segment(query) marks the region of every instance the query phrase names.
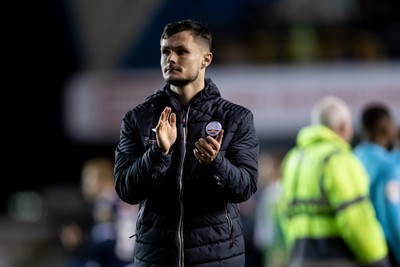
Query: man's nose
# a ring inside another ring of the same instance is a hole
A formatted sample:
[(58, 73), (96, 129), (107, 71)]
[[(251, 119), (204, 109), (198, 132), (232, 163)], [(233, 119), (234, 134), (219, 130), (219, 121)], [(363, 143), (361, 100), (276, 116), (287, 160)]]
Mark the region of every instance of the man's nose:
[(171, 52), (167, 58), (167, 62), (176, 62), (176, 53), (172, 52)]

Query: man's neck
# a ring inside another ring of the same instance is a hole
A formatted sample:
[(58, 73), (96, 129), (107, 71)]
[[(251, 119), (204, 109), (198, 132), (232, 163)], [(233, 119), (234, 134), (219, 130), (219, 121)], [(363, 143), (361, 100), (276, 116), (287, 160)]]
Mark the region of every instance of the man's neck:
[(171, 85), (170, 87), (171, 89), (177, 96), (182, 105), (189, 105), (191, 101), (194, 97), (196, 95), (203, 89), (205, 85), (204, 82), (204, 78), (202, 82), (203, 83), (192, 83), (182, 87), (179, 87)]
[(372, 136), (374, 137), (369, 137), (367, 140), (373, 143), (377, 144), (386, 149), (388, 149), (390, 143), (386, 137), (376, 136)]

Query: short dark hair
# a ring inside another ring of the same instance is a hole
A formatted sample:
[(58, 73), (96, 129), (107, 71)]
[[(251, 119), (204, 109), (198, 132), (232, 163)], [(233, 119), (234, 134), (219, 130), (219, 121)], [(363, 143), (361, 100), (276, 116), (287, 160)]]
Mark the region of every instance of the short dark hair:
[(187, 20), (183, 20), (175, 22), (170, 23), (165, 26), (161, 36), (160, 40), (169, 38), (171, 36), (177, 33), (184, 31), (190, 31), (193, 35), (194, 37), (199, 38), (200, 38), (205, 41), (211, 51), (212, 41), (212, 37), (210, 32), (208, 28), (203, 24), (197, 21), (196, 21), (189, 19), (185, 19)]
[(375, 133), (379, 130), (379, 125), (383, 119), (389, 118), (390, 119), (391, 118), (389, 110), (387, 106), (381, 103), (373, 103), (368, 105), (363, 109), (362, 114), (362, 125), (364, 130), (369, 133)]

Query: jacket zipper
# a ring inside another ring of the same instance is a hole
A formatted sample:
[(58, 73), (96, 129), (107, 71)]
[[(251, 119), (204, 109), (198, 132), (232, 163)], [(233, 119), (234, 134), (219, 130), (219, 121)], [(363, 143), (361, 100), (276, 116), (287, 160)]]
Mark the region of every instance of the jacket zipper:
[(186, 155), (187, 139), (187, 124), (189, 113), (190, 105), (185, 112), (185, 108), (183, 114), (183, 129), (184, 147), (182, 163), (181, 165), (180, 172), (179, 187), (180, 185), (179, 195), (179, 199), (181, 210), (179, 222), (178, 227), (178, 237), (180, 249), (179, 250), (179, 265), (180, 267), (184, 267), (184, 247), (183, 230), (183, 226), (184, 208), (182, 200), (183, 192), (183, 175), (184, 163)]

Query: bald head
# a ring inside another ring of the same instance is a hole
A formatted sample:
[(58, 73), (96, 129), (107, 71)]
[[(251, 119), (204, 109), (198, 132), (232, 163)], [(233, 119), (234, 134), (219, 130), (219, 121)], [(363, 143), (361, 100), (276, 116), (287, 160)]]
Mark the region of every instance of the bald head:
[(311, 116), (311, 124), (320, 124), (325, 126), (329, 128), (337, 134), (347, 142), (349, 143), (353, 136), (352, 122), (351, 113), (349, 108), (347, 104), (341, 99), (337, 97), (329, 95), (322, 98), (315, 103), (312, 109)]

